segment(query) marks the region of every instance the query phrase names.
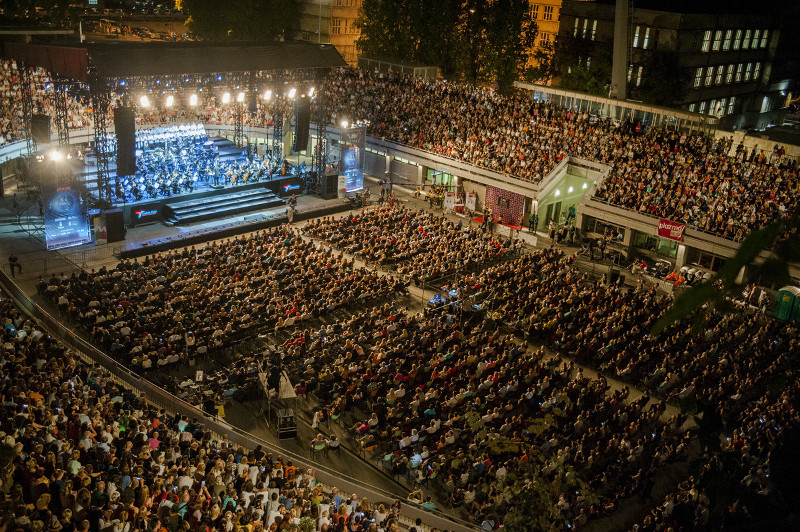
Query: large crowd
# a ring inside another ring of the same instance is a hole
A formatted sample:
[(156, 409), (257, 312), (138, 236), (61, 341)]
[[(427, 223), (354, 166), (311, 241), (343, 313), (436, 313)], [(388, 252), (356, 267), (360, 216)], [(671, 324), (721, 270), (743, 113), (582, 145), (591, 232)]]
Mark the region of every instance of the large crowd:
[(402, 206), (394, 207), (380, 206), (342, 217), (328, 217), (310, 221), (303, 229), (306, 235), (322, 239), (339, 250), (362, 259), (383, 269), (389, 269), (419, 285), (428, 280), (486, 265), (490, 261), (506, 257), (511, 253), (510, 244), (490, 236), (485, 236), (476, 228), (462, 231), (462, 225), (449, 221), (443, 216), (438, 216), (428, 211), (408, 209)]
[(102, 367), (88, 364), (23, 315), (5, 296), (0, 301), (0, 315), (5, 323), (0, 351), (0, 392), (3, 398), (0, 436), (3, 460), (1, 501), (3, 529), (22, 531), (176, 532), (195, 531), (248, 532), (288, 530), (344, 531), (398, 531), (399, 504), (375, 505), (355, 494), (349, 496), (318, 484), (312, 469), (299, 469), (290, 462), (259, 447), (247, 450), (229, 443), (226, 436), (218, 440), (196, 419), (170, 415), (148, 404), (146, 399), (118, 385)]
[(124, 260), (115, 268), (41, 279), (38, 288), (69, 320), (92, 336), (98, 345), (138, 372), (174, 365), (259, 331), (295, 326), (338, 308), (347, 307), (374, 297), (389, 296), (404, 289), (405, 285), (393, 277), (354, 267), (352, 261), (300, 237), (297, 229), (282, 226), (223, 241), (147, 257), (142, 261)]
[(490, 90), (446, 81), (426, 80), (394, 73), (372, 73), (363, 70), (341, 69), (331, 76), (326, 90), (332, 119), (366, 120), (371, 135), (480, 166), (524, 180), (539, 182), (565, 157), (574, 156), (608, 164), (612, 171), (594, 194), (598, 199), (655, 216), (660, 216), (739, 241), (749, 231), (797, 210), (798, 204), (798, 161), (788, 159), (782, 147), (748, 150), (740, 145), (733, 151), (730, 140), (711, 140), (699, 135), (689, 135), (633, 123), (599, 119), (588, 113), (557, 107), (521, 94), (502, 96)]

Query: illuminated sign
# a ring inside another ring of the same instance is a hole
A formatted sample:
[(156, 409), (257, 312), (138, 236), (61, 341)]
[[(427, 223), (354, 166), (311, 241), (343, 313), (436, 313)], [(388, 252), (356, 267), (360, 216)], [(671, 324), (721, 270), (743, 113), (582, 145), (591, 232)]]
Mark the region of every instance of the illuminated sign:
[(300, 189), (300, 184), (287, 184), (283, 185), (284, 192), (287, 192)]
[(146, 217), (156, 215), (158, 212), (158, 210), (138, 210), (134, 212), (134, 213), (137, 219), (141, 219), (142, 217)]

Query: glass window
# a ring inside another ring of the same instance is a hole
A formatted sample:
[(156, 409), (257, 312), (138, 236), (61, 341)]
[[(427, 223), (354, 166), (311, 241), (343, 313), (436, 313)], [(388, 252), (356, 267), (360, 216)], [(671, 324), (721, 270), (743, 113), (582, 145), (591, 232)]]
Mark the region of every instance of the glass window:
[(714, 115), (715, 113), (716, 104), (716, 100), (712, 99), (709, 103), (708, 110), (708, 114), (710, 115)]
[(640, 33), (640, 26), (636, 25), (633, 40), (632, 47), (636, 48), (638, 45)]
[(742, 80), (742, 76), (743, 64), (739, 63), (737, 66), (736, 74), (735, 78), (736, 82), (740, 82)]
[(749, 29), (745, 31), (744, 38), (742, 45), (742, 49), (749, 49), (750, 47), (751, 29), (750, 31)]
[(732, 35), (733, 34), (732, 30), (727, 30), (725, 33), (725, 37), (723, 43), (723, 50), (727, 51), (728, 50), (729, 50), (731, 45)]
[[(577, 37), (579, 25), (579, 19), (577, 18), (576, 17), (575, 22), (573, 34), (574, 37)], [(538, 13), (538, 6), (536, 6), (537, 10)]]
[(706, 52), (710, 51), (711, 39), (712, 33), (710, 30), (706, 30), (708, 31), (705, 31), (702, 46), (702, 52)]
[(761, 69), (761, 64), (760, 62), (756, 62), (754, 67), (753, 76), (753, 80), (758, 80)]
[(589, 55), (586, 60), (586, 66), (587, 72), (590, 68), (591, 62), (591, 58)]
[(696, 108), (696, 103), (691, 103), (689, 106), (689, 112), (694, 113)]
[[(534, 3), (531, 7), (531, 17), (534, 21), (538, 19), (539, 9), (539, 5)], [(578, 20), (577, 17), (575, 22), (576, 28), (577, 31)]]
[(651, 28), (647, 27), (645, 29), (644, 38), (642, 46), (645, 49), (647, 49), (649, 44), (650, 34), (650, 29)]
[(676, 258), (679, 244), (678, 242), (670, 239), (664, 238), (659, 237), (656, 251), (658, 255), (665, 256), (671, 258)]
[(731, 83), (733, 78), (734, 68), (734, 64), (730, 64), (727, 66), (726, 79), (725, 83)]
[(751, 77), (752, 65), (752, 63), (747, 63), (745, 71), (744, 80), (745, 81), (749, 81)]
[(548, 21), (552, 21), (553, 19), (553, 13), (554, 9), (553, 6), (543, 6), (543, 20)]
[(768, 30), (764, 29), (762, 33), (760, 45), (760, 48), (766, 48), (767, 44), (768, 36)]
[(594, 41), (596, 37), (596, 32), (598, 20), (594, 20), (592, 25), (591, 40), (593, 40)]
[(712, 84), (713, 78), (714, 68), (713, 66), (709, 66), (706, 70), (705, 86), (709, 86)]
[(725, 114), (727, 101), (727, 98), (721, 98), (718, 103), (718, 107), (717, 116), (721, 116), (721, 115)]
[(715, 82), (718, 85), (722, 84), (723, 75), (724, 71), (724, 66), (722, 65), (717, 66)]
[(588, 19), (584, 19), (583, 24), (582, 38), (586, 39), (585, 38), (587, 37), (588, 25)]
[(698, 112), (700, 114), (704, 114), (706, 109), (706, 103), (704, 100), (702, 103), (701, 101), (699, 105)]
[(696, 70), (694, 82), (694, 87), (700, 87), (702, 83), (703, 72), (703, 68), (699, 66)]
[(636, 85), (637, 87), (640, 86), (642, 78), (643, 71), (643, 67), (641, 66), (638, 67), (638, 72), (636, 81)]
[(732, 114), (734, 111), (736, 98), (732, 96), (729, 101), (728, 104), (727, 114)]
[(630, 64), (628, 68), (627, 78), (627, 82), (631, 82), (633, 74), (634, 65)]
[(334, 18), (335, 19), (331, 19), (331, 27), (330, 31), (332, 35), (337, 35), (341, 33), (341, 25), (342, 19), (338, 19)]
[(722, 31), (721, 30), (717, 30), (714, 37), (713, 48), (714, 51), (719, 51), (721, 46), (722, 35)]
[(760, 33), (760, 29), (753, 30), (752, 47), (754, 49), (759, 47)]
[(739, 50), (741, 41), (742, 31), (743, 30), (738, 29), (737, 31), (736, 29), (735, 37), (733, 45), (733, 49), (735, 50)]

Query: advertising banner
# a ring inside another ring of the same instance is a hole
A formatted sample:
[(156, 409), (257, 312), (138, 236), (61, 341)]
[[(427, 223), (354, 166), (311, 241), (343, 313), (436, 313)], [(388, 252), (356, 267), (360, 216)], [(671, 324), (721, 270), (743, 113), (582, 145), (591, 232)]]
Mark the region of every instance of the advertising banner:
[(80, 245), (92, 241), (87, 216), (86, 206), (79, 192), (70, 186), (46, 188), (43, 195), (44, 209), (45, 237), (47, 249), (52, 250), (72, 246)]
[(339, 198), (345, 198), (347, 191), (347, 176), (342, 174), (338, 174), (338, 181), (337, 185), (338, 195)]
[(353, 128), (345, 128), (341, 130), (341, 138), (340, 142), (341, 148), (340, 176), (344, 175), (346, 178), (346, 188), (347, 192), (354, 192), (362, 190), (364, 186), (363, 182), (364, 178), (365, 158), (366, 127), (357, 127)]
[(450, 212), (454, 210), (456, 199), (456, 192), (452, 191), (445, 192), (444, 205), (444, 209), (446, 212)]
[(674, 222), (661, 218), (658, 227), (658, 236), (667, 238), (678, 241), (682, 241), (685, 229), (685, 224)]
[(477, 194), (476, 192), (470, 192), (467, 194), (466, 203), (466, 208), (471, 211), (473, 212), (476, 210)]

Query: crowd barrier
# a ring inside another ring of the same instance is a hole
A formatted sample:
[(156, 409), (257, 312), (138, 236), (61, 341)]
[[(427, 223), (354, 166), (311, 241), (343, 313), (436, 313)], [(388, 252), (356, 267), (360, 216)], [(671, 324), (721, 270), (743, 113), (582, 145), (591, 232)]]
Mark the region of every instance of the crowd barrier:
[[(0, 271), (0, 285), (24, 313), (36, 321), (52, 336), (91, 362), (99, 364), (110, 372), (114, 381), (121, 385), (139, 392), (152, 404), (172, 414), (179, 414), (201, 420), (207, 430), (211, 431), (216, 440), (226, 435), (231, 443), (252, 449), (259, 445), (266, 450), (291, 460), (300, 468), (313, 468), (318, 481), (328, 487), (334, 486), (347, 493), (356, 493), (373, 501), (392, 501), (397, 498), (405, 499), (402, 495), (395, 494), (374, 486), (363, 484), (357, 479), (344, 474), (327, 466), (281, 448), (221, 420), (207, 415), (201, 410), (171, 394), (126, 368), (67, 328), (49, 313), (37, 304), (12, 281), (4, 271)], [(460, 532), (474, 530), (479, 528), (465, 521), (456, 520), (440, 512), (427, 510), (404, 499), (403, 521), (411, 525), (418, 517), (428, 526)]]

